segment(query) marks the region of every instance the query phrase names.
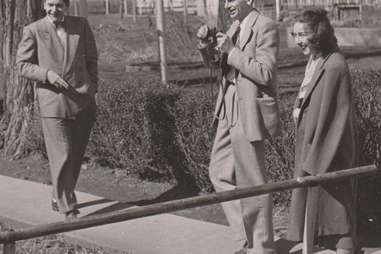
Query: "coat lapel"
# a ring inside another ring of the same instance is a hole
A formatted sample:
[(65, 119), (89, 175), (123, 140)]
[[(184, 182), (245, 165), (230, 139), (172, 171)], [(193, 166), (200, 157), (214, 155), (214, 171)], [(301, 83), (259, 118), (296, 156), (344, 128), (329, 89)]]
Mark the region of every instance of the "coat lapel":
[(253, 36), (253, 32), (252, 28), (257, 20), (259, 16), (259, 12), (255, 10), (254, 10), (250, 13), (249, 14), (248, 19), (246, 25), (242, 31), (241, 32), (242, 36), (241, 37), (240, 44), (239, 46), (241, 50), (244, 50), (245, 47), (250, 40), (250, 38)]
[[(308, 86), (306, 93), (303, 100), (300, 108), (302, 113), (302, 111), (303, 111), (310, 96), (311, 96), (312, 92), (316, 86), (319, 82), (324, 72), (324, 69), (325, 63), (331, 54), (328, 54), (320, 63), (316, 68), (315, 73), (314, 73), (310, 83)], [(299, 117), (298, 120), (298, 124), (299, 124), (302, 117)], [(300, 115), (301, 116), (302, 116), (301, 112)]]

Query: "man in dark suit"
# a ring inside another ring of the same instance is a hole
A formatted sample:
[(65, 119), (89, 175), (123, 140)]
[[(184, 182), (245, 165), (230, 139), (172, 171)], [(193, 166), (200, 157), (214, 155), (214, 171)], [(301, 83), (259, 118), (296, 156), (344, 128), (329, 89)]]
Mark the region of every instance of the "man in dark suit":
[(45, 0), (44, 7), (47, 16), (23, 28), (23, 35), (18, 49), (16, 63), (20, 75), (36, 82), (36, 90), (42, 123), (44, 137), (48, 155), (53, 187), (52, 209), (64, 213), (67, 219), (75, 217), (78, 212), (76, 205), (77, 201), (74, 191), (91, 129), (95, 121), (96, 108), (95, 97), (97, 90), (98, 75), (97, 64), (97, 50), (93, 34), (86, 19), (66, 15), (69, 5), (69, 0)]
[[(209, 172), (212, 183), (217, 191), (224, 191), (244, 187), (250, 187), (267, 183), (264, 162), (264, 141), (269, 135), (274, 136), (279, 132), (280, 122), (276, 98), (276, 84), (277, 58), (279, 43), (279, 37), (276, 24), (270, 19), (260, 14), (254, 7), (254, 0), (225, 0), (225, 8), (234, 22), (226, 33), (217, 33), (216, 50), (221, 53), (223, 77), (217, 101), (214, 121), (218, 123), (216, 135), (212, 151)], [(270, 194), (261, 196), (226, 202), (222, 204), (229, 223), (242, 247), (237, 253), (257, 253), (266, 254), (275, 253), (273, 241), (272, 212), (272, 202)], [(200, 41), (199, 49), (206, 64), (211, 62), (208, 55), (212, 50), (207, 50), (208, 42), (205, 37), (205, 27), (201, 27), (198, 34)]]

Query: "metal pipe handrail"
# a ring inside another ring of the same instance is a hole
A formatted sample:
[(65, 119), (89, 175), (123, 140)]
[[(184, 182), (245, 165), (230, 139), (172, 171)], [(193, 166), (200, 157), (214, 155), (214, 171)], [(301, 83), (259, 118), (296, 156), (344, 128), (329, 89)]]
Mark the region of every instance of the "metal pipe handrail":
[(140, 207), (133, 207), (126, 210), (110, 212), (102, 214), (79, 218), (68, 221), (64, 221), (29, 227), (30, 228), (19, 229), (12, 231), (0, 232), (0, 244), (5, 244), (36, 237), (81, 229), (108, 224), (144, 217), (166, 213), (184, 209), (224, 202), (233, 200), (296, 188), (315, 186), (325, 183), (337, 181), (351, 177), (369, 175), (375, 174), (378, 170), (375, 165), (369, 165), (355, 168), (337, 171), (314, 176), (309, 176), (251, 187), (209, 194), (206, 195), (159, 203)]

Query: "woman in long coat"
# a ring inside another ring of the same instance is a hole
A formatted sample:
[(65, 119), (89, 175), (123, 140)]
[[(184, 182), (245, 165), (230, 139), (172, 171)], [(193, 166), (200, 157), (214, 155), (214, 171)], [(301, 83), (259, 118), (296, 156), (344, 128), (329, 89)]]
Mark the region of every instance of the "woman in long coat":
[[(343, 56), (339, 51), (333, 29), (326, 15), (326, 11), (322, 9), (308, 9), (298, 16), (294, 25), (292, 34), (296, 43), (302, 50), (304, 54), (310, 56), (306, 69), (305, 76), (298, 95), (293, 112), (293, 116), (296, 124), (296, 156), (294, 177), (313, 175), (345, 169), (357, 166), (356, 133), (354, 125), (351, 89), (351, 81), (348, 66)], [(354, 205), (353, 185), (351, 180), (344, 180), (331, 184), (326, 184), (318, 188), (316, 225), (319, 244), (326, 245), (330, 242), (338, 253), (353, 253), (355, 248)], [(292, 194), (289, 223), (287, 238), (293, 241), (302, 241), (303, 236), (307, 196), (307, 188), (295, 189)]]

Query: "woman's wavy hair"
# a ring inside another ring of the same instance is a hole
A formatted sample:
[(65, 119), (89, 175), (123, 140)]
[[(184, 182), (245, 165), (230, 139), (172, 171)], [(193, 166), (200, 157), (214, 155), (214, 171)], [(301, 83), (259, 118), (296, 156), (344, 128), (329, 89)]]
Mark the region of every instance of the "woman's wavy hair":
[(327, 16), (327, 11), (321, 8), (312, 8), (310, 9), (304, 10), (301, 14), (295, 17), (295, 22), (306, 23), (310, 26), (314, 34), (310, 41), (313, 47), (325, 53), (327, 53), (338, 49), (337, 43), (337, 39), (334, 33), (334, 30)]

